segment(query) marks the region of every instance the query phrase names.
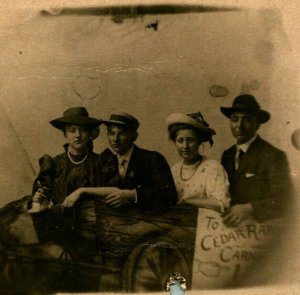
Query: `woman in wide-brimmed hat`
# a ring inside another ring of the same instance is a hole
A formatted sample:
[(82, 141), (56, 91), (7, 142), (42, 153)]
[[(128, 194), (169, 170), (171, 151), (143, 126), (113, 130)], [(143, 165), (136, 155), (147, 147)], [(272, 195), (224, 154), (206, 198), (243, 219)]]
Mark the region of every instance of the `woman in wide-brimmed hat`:
[(84, 186), (96, 186), (99, 179), (99, 156), (92, 151), (92, 142), (99, 134), (99, 130), (100, 120), (90, 117), (86, 109), (82, 107), (74, 107), (68, 109), (64, 112), (62, 117), (52, 120), (50, 124), (63, 132), (64, 137), (66, 141), (64, 153), (60, 154), (55, 157), (51, 157), (45, 154), (39, 161), (40, 165), (40, 171), (38, 176), (34, 182), (33, 189), (33, 207), (29, 212), (39, 211), (39, 204), (46, 205), (41, 207), (47, 207), (48, 203), (61, 204), (68, 195), (78, 188)]
[(222, 212), (229, 206), (230, 199), (228, 193), (229, 182), (225, 171), (221, 164), (214, 160), (209, 159), (199, 153), (199, 148), (202, 143), (209, 142), (212, 147), (213, 143), (213, 136), (215, 132), (204, 119), (200, 112), (191, 114), (172, 114), (166, 119), (170, 138), (174, 143), (177, 151), (182, 160), (171, 168), (178, 195), (178, 204), (187, 204), (202, 208), (207, 208)]
[[(46, 240), (67, 246), (68, 255), (73, 259), (81, 261), (93, 261), (97, 253), (94, 231), (95, 227), (94, 196), (90, 194), (85, 194), (83, 198), (77, 202), (72, 202), (72, 209), (68, 208), (70, 203), (69, 196), (80, 188), (87, 187), (99, 187), (101, 183), (102, 172), (100, 155), (93, 152), (93, 140), (98, 137), (101, 120), (90, 117), (86, 109), (82, 107), (67, 108), (62, 117), (52, 120), (50, 124), (61, 131), (66, 141), (64, 147), (65, 151), (54, 157), (45, 154), (39, 161), (40, 167), (40, 171), (33, 185), (32, 209), (29, 211), (33, 218), (38, 236)], [(51, 217), (47, 229), (43, 223), (43, 214)], [(110, 188), (106, 191), (104, 187), (104, 193), (109, 194), (114, 189)], [(76, 284), (81, 284), (80, 279)], [(52, 228), (49, 235), (49, 227)], [(38, 212), (44, 210), (45, 208), (46, 212)]]
[[(40, 170), (34, 182), (32, 194), (21, 199), (8, 204), (1, 209), (0, 220), (0, 232), (1, 250), (6, 251), (14, 251), (23, 255), (46, 261), (50, 259), (78, 261), (82, 263), (94, 262), (99, 255), (96, 245), (94, 200), (94, 196), (87, 194), (71, 208), (65, 208), (64, 202), (68, 196), (78, 189), (84, 187), (100, 187), (102, 173), (100, 155), (93, 152), (93, 140), (98, 137), (101, 120), (90, 117), (86, 109), (82, 107), (74, 107), (66, 110), (61, 117), (52, 120), (50, 124), (59, 130), (60, 135), (65, 138), (64, 152), (54, 157), (45, 154), (39, 161)], [(89, 289), (96, 290), (99, 283), (97, 278), (93, 278), (82, 273), (82, 268), (72, 267), (72, 271), (62, 273), (58, 276), (56, 270), (50, 269), (45, 272), (41, 271), (41, 267), (30, 263), (30, 273), (26, 265), (17, 265), (17, 273), (25, 274), (26, 278), (34, 285), (35, 290), (56, 290), (61, 289), (76, 292)], [(7, 260), (4, 265), (14, 273), (13, 269)], [(112, 188), (104, 189), (107, 195), (115, 189)], [(52, 284), (58, 279), (58, 285), (52, 289)], [(18, 286), (18, 280), (12, 278), (14, 283)], [(21, 282), (20, 289), (25, 287)], [(4, 281), (4, 285), (8, 284)]]
[[(95, 251), (95, 238), (93, 234), (95, 221), (94, 212), (94, 202), (91, 196), (86, 197), (84, 201), (76, 203), (76, 209), (65, 209), (62, 204), (67, 196), (78, 188), (85, 186), (99, 186), (101, 178), (100, 156), (92, 151), (92, 142), (99, 134), (100, 120), (90, 117), (86, 109), (82, 107), (76, 107), (65, 110), (62, 117), (50, 121), (51, 125), (58, 129), (65, 139), (64, 152), (54, 157), (45, 154), (39, 161), (40, 170), (33, 184), (32, 194), (7, 205), (1, 209), (0, 223), (1, 241), (5, 241), (5, 245), (16, 247), (26, 245), (28, 253), (43, 258), (60, 258), (64, 252), (67, 257), (85, 261), (94, 259)], [(72, 283), (74, 289), (84, 281), (82, 279)], [(54, 250), (47, 247), (49, 241), (51, 245), (55, 244)], [(41, 243), (37, 245), (37, 238)], [(29, 244), (36, 245), (31, 248)], [(36, 280), (40, 277), (37, 273)]]

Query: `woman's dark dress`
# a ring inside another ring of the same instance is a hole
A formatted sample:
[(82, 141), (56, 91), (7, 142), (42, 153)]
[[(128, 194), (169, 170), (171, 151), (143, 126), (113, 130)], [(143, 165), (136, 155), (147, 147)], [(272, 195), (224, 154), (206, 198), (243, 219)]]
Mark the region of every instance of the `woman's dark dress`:
[[(0, 210), (0, 252), (5, 258), (9, 252), (18, 257), (33, 257), (33, 262), (27, 263), (17, 260), (12, 261), (8, 260), (0, 268), (0, 293), (3, 288), (14, 288), (22, 290), (22, 282), (27, 281), (25, 288), (29, 287), (40, 291), (45, 287), (47, 292), (61, 290), (75, 291), (86, 290), (97, 290), (99, 273), (95, 272), (94, 279), (88, 273), (88, 280), (82, 272), (82, 267), (77, 266), (66, 269), (66, 263), (42, 264), (37, 259), (57, 261), (66, 260), (77, 263), (97, 263), (99, 256), (97, 252), (95, 233), (95, 224), (94, 201), (90, 196), (83, 196), (75, 205), (73, 209), (64, 209), (60, 205), (69, 194), (80, 187), (92, 187), (100, 185), (101, 176), (99, 155), (90, 151), (86, 159), (81, 164), (75, 164), (71, 162), (66, 152), (53, 157), (45, 155), (39, 160), (40, 168), (39, 174), (34, 182), (32, 194), (21, 199), (8, 204)], [(42, 186), (47, 188), (45, 194), (53, 204), (52, 208), (38, 213), (30, 214), (26, 211), (31, 207), (33, 194)], [(73, 159), (79, 163), (83, 158)], [(7, 285), (7, 281), (11, 281), (12, 285)]]
[[(95, 248), (95, 244), (86, 244), (85, 250), (81, 247), (89, 240), (90, 242), (94, 241), (95, 225), (94, 202), (89, 196), (84, 196), (75, 203), (74, 209), (63, 209), (60, 205), (69, 194), (81, 187), (92, 187), (99, 186), (101, 177), (100, 172), (99, 155), (92, 152), (90, 152), (85, 160), (81, 163), (82, 158), (73, 159), (80, 164), (73, 164), (66, 153), (61, 154), (53, 158), (48, 155), (44, 155), (40, 160), (40, 172), (33, 185), (33, 194), (37, 191), (39, 187), (46, 187), (45, 194), (53, 204), (52, 209), (47, 211), (32, 215), (39, 239), (42, 241), (46, 241), (50, 239), (54, 239), (58, 242), (69, 248), (74, 259), (87, 259), (81, 256), (86, 252), (88, 256)], [(72, 249), (77, 249), (76, 254)]]

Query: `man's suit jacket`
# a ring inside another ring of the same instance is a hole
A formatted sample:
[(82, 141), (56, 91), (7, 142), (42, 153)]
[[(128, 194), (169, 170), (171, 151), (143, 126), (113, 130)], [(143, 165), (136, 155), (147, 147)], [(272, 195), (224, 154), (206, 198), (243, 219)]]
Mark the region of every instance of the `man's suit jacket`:
[(228, 173), (230, 184), (230, 191), (232, 205), (238, 204), (251, 203), (255, 215), (258, 220), (262, 221), (270, 218), (279, 217), (290, 203), (291, 187), (290, 173), (286, 156), (284, 152), (276, 148), (258, 136), (251, 144), (248, 149), (239, 162), (239, 167), (237, 171), (235, 169), (236, 144), (224, 152), (222, 156), (222, 164)]
[(137, 193), (137, 203), (129, 205), (129, 207), (136, 207), (142, 211), (150, 211), (154, 210), (165, 209), (172, 205), (176, 204), (177, 200), (177, 195), (170, 168), (164, 157), (158, 152), (142, 149), (136, 146), (135, 145), (129, 162), (124, 180), (121, 179), (118, 174), (118, 161), (117, 156), (112, 153), (108, 148), (101, 153), (103, 178), (102, 179), (102, 186), (115, 186), (124, 189), (136, 189)]

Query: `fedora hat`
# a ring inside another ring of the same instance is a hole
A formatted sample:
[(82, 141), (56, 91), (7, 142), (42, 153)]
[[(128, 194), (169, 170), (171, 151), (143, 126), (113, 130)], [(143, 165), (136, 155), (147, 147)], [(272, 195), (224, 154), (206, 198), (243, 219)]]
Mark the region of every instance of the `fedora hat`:
[(139, 126), (139, 121), (133, 116), (127, 113), (123, 112), (119, 112), (117, 113), (111, 114), (110, 118), (107, 120), (102, 120), (102, 121), (106, 126), (113, 125), (118, 125), (126, 127), (132, 129), (136, 130)]
[(270, 118), (270, 113), (266, 111), (261, 109), (260, 106), (253, 95), (248, 94), (244, 94), (236, 97), (233, 102), (232, 107), (220, 107), (221, 112), (227, 117), (230, 118), (233, 112), (242, 112), (249, 113), (257, 117), (260, 123), (266, 123)]
[(90, 117), (85, 107), (74, 107), (66, 110), (63, 114), (63, 116), (58, 118), (51, 121), (50, 120), (50, 124), (56, 128), (61, 129), (67, 124), (82, 125), (90, 128), (93, 129), (97, 127), (101, 124), (101, 121), (97, 119)]

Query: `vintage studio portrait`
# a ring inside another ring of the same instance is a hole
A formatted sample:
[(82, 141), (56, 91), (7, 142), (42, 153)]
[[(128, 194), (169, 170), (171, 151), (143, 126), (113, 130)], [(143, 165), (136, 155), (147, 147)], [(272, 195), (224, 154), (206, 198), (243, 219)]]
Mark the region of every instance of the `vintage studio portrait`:
[[(238, 1), (204, 2), (113, 1), (77, 3), (43, 1), (29, 5), (21, 4), (1, 4), (0, 36), (0, 111), (1, 115), (0, 174), (1, 183), (0, 208), (0, 294), (102, 293), (134, 293), (157, 292), (174, 295), (187, 293), (270, 288), (274, 291), (286, 285), (293, 286), (299, 282), (299, 202), (297, 198), (299, 187), (300, 131), (297, 65), (290, 21), (295, 19), (295, 4), (291, 3), (288, 12), (278, 6), (245, 7)], [(290, 288), (284, 294), (294, 294)]]

